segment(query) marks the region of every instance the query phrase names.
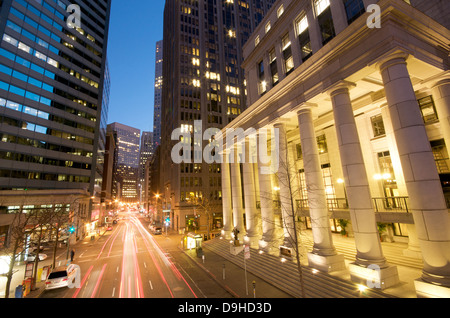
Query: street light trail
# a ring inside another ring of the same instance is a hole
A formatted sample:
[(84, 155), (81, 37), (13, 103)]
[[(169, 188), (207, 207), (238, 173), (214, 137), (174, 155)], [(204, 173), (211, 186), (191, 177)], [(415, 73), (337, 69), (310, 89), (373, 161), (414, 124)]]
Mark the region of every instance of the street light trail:
[[(150, 250), (149, 245), (148, 246), (150, 238), (155, 250), (159, 253), (160, 257), (164, 262), (172, 271), (179, 280), (184, 282), (196, 299), (198, 298), (196, 294), (172, 261), (167, 257), (166, 253), (164, 253), (162, 249), (153, 237), (144, 229), (142, 224), (137, 218), (133, 217), (132, 221), (139, 231), (141, 235), (144, 239), (144, 242), (153, 260), (155, 261), (153, 254)], [(161, 270), (158, 265), (157, 267), (161, 275), (163, 275)], [(172, 292), (167, 284), (167, 286), (173, 296)], [(166, 283), (165, 279), (164, 280)]]
[(95, 298), (95, 296), (97, 292), (99, 286), (102, 280), (103, 275), (106, 268), (107, 264), (105, 263), (99, 276), (97, 280), (97, 282), (93, 291), (91, 295), (91, 298)]
[[(133, 217), (133, 223), (138, 229), (141, 235), (144, 239), (144, 243), (146, 247), (148, 252), (151, 257), (156, 268), (168, 290), (172, 298), (174, 298), (173, 292), (172, 291), (160, 267), (153, 253), (150, 248), (149, 243), (147, 239), (143, 234), (140, 227), (136, 223), (136, 221)], [(143, 225), (139, 222), (138, 222), (141, 227)], [(149, 233), (145, 231), (143, 231), (146, 233)]]
[[(103, 252), (104, 249), (109, 241), (112, 237), (113, 236), (109, 236), (109, 238), (107, 240), (104, 244), (100, 252), (97, 257), (97, 261), (98, 260)], [(117, 227), (115, 231), (116, 231), (117, 233), (118, 229)]]
[(92, 272), (93, 266), (94, 265), (91, 265), (85, 275), (80, 285), (80, 289), (79, 287), (73, 295), (72, 298), (77, 298), (78, 295), (81, 290), (87, 279), (87, 277), (89, 277), (91, 270)]
[(120, 231), (121, 230), (117, 230), (117, 233), (116, 233), (114, 238), (111, 244), (107, 257), (109, 257), (113, 246), (115, 241), (117, 238)]

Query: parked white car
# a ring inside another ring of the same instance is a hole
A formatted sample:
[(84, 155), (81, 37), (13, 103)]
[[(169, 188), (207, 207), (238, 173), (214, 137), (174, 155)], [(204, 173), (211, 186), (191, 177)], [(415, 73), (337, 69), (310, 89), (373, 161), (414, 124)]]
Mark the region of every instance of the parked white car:
[[(27, 256), (27, 260), (28, 262), (32, 262), (35, 261), (36, 257), (36, 254), (34, 253), (29, 253)], [(39, 256), (39, 261), (42, 261), (46, 259), (48, 255), (40, 253)]]

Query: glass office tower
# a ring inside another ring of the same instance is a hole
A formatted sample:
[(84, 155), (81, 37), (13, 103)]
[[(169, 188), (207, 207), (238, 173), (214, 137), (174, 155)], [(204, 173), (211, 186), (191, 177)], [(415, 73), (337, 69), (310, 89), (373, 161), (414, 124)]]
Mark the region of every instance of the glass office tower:
[[(0, 190), (85, 189), (92, 195), (99, 195), (101, 189), (102, 164), (103, 160), (109, 93), (109, 76), (106, 59), (109, 20), (111, 0), (14, 0), (1, 1), (0, 22), (0, 139)], [(80, 7), (80, 26), (67, 23), (76, 11), (67, 10), (72, 3)]]

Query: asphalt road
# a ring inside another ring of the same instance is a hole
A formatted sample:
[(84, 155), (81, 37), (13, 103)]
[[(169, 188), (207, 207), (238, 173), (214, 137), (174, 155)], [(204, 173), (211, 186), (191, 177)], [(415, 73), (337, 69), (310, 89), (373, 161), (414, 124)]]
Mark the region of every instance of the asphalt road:
[[(64, 288), (44, 291), (39, 298), (203, 298), (207, 297), (230, 298), (230, 294), (221, 288), (176, 247), (176, 242), (170, 242), (163, 236), (156, 237), (150, 234), (144, 221), (140, 219), (138, 214), (124, 213), (123, 217), (113, 229), (94, 242), (86, 242), (76, 247), (74, 262), (81, 270), (81, 288)], [(172, 255), (176, 253), (176, 260)]]

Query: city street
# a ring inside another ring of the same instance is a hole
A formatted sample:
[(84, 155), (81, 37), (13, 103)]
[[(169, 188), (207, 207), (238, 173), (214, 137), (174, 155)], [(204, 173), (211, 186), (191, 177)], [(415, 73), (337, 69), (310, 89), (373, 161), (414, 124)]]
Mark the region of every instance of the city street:
[[(123, 213), (122, 218), (112, 230), (107, 232), (99, 239), (93, 243), (85, 241), (77, 245), (75, 257), (73, 263), (81, 267), (81, 288), (66, 288), (44, 291), (39, 298), (200, 298), (206, 297), (191, 277), (174, 262), (173, 258), (162, 249), (158, 242), (158, 238), (153, 237), (148, 230), (144, 218), (140, 218), (139, 214)], [(219, 290), (220, 295), (215, 291), (217, 297), (231, 297), (225, 292), (217, 288), (216, 284), (195, 266), (190, 266), (186, 255), (185, 266), (191, 267), (194, 276), (205, 276), (200, 280), (208, 284), (213, 290)]]

